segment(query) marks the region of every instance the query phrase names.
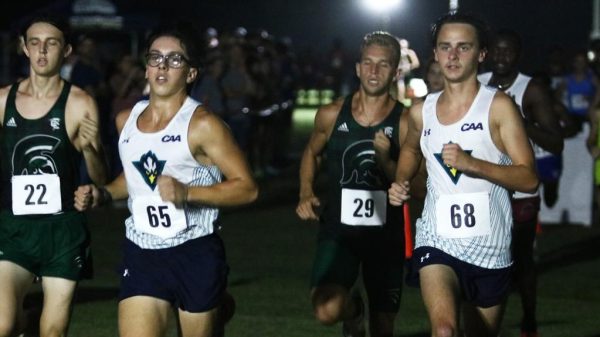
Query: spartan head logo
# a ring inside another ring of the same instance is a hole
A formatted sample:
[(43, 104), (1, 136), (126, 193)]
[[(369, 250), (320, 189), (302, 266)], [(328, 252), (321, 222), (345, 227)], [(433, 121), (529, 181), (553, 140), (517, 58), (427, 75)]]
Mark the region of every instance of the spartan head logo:
[(340, 181), (341, 186), (351, 183), (359, 184), (376, 187), (382, 182), (379, 177), (379, 167), (378, 167), (374, 157), (375, 153), (372, 140), (363, 140), (354, 143), (347, 147), (342, 156), (342, 177)]
[(52, 156), (61, 142), (60, 139), (48, 135), (36, 134), (21, 139), (15, 146), (13, 150), (12, 161), (12, 175), (58, 174), (58, 169), (55, 161)]
[(142, 176), (147, 185), (153, 190), (156, 188), (157, 178), (162, 172), (164, 168), (166, 161), (160, 161), (152, 151), (148, 151), (148, 152), (142, 155), (139, 161), (132, 162)]

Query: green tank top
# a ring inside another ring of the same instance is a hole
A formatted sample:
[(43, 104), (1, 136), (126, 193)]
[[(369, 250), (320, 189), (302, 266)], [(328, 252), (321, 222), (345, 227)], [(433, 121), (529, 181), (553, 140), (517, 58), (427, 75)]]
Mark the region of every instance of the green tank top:
[[(383, 227), (397, 227), (402, 228), (403, 220), (401, 207), (392, 207), (387, 201), (387, 191), (391, 183), (376, 163), (373, 139), (377, 131), (382, 130), (391, 141), (390, 155), (396, 161), (399, 154), (399, 121), (404, 107), (398, 102), (387, 117), (379, 125), (364, 127), (357, 123), (352, 115), (352, 94), (344, 99), (344, 101), (325, 149), (326, 161), (326, 167), (329, 197), (323, 213), (322, 224), (331, 229), (348, 228), (346, 219), (349, 215), (357, 228), (370, 228), (369, 224), (373, 219), (373, 201), (368, 197), (360, 196), (361, 191), (378, 191), (379, 196), (384, 198), (383, 204), (386, 209), (386, 216), (383, 220)], [(342, 198), (344, 198), (344, 216), (342, 216)], [(363, 220), (365, 225), (360, 225)]]
[(2, 129), (0, 133), (0, 149), (3, 159), (0, 164), (2, 185), (1, 204), (3, 209), (12, 210), (12, 177), (18, 175), (57, 174), (60, 180), (60, 188), (62, 207), (63, 211), (73, 210), (73, 194), (80, 182), (80, 174), (81, 155), (71, 143), (66, 130), (65, 121), (65, 111), (67, 99), (70, 92), (71, 84), (65, 81), (63, 88), (57, 100), (46, 115), (38, 119), (25, 119), (17, 110), (15, 101), (19, 83), (14, 84), (11, 88), (8, 95)]

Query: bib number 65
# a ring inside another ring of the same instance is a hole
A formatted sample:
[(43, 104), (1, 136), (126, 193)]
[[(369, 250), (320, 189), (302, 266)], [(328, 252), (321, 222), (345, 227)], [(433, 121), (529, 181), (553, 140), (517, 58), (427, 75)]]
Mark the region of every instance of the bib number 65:
[(151, 205), (146, 208), (146, 210), (148, 217), (149, 225), (152, 227), (156, 227), (161, 226), (167, 228), (171, 226), (171, 220), (169, 215), (167, 212), (169, 206), (156, 206)]

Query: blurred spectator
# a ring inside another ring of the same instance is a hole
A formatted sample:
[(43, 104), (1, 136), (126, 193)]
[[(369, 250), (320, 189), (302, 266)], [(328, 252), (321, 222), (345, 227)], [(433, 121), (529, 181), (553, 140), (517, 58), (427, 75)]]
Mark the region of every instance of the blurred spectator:
[(248, 71), (246, 61), (246, 53), (241, 43), (238, 40), (226, 48), (227, 56), (227, 63), (225, 72), (221, 81), (225, 98), (225, 113), (224, 120), (230, 127), (238, 144), (242, 150), (248, 153), (248, 140), (250, 128), (249, 106), (250, 100), (256, 89), (256, 87)]
[(78, 38), (73, 57), (69, 61), (71, 69), (68, 73), (68, 77), (70, 82), (80, 87), (94, 97), (98, 97), (98, 92), (102, 84), (102, 71), (99, 58), (97, 56), (96, 43), (92, 37), (83, 35)]
[(558, 88), (558, 95), (564, 99), (564, 103), (571, 115), (580, 126), (584, 123), (589, 122), (590, 110), (597, 105), (600, 98), (600, 88), (598, 79), (589, 66), (586, 52), (582, 50), (575, 53), (572, 60), (570, 72), (566, 74)]
[(205, 68), (200, 77), (195, 83), (191, 91), (190, 96), (199, 101), (211, 111), (222, 117), (224, 116), (225, 109), (223, 89), (221, 82), (223, 76), (225, 64), (221, 54), (215, 53), (206, 60)]
[(137, 101), (141, 99), (143, 95), (143, 91), (146, 84), (144, 69), (143, 65), (133, 55), (123, 55), (117, 62), (112, 73), (110, 74), (108, 82), (110, 91), (111, 103), (110, 113), (106, 123), (103, 127), (103, 132), (106, 136), (102, 138), (108, 153), (112, 177), (116, 177), (122, 170), (118, 152), (118, 132), (115, 125), (115, 116), (122, 110), (133, 107)]
[(409, 48), (409, 44), (408, 40), (404, 39), (397, 39), (400, 45), (400, 49), (401, 53), (397, 73), (397, 101), (404, 102), (407, 98), (410, 99), (412, 95), (407, 95), (406, 90), (406, 85), (410, 77), (412, 70), (416, 69), (420, 66), (420, 62), (418, 57), (415, 51)]
[(339, 38), (335, 38), (332, 43), (332, 47), (328, 55), (329, 65), (326, 78), (327, 87), (331, 88), (334, 92), (334, 97), (340, 97), (344, 96), (350, 92), (350, 90), (345, 80), (348, 73), (350, 63), (346, 52), (343, 46), (343, 41)]

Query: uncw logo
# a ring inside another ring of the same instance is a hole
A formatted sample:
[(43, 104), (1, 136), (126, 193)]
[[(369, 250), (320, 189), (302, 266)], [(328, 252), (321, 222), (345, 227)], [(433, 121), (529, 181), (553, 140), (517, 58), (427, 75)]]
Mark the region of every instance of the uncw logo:
[[(438, 162), (442, 167), (447, 174), (455, 185), (459, 182), (458, 181), (463, 173), (463, 172), (458, 170), (455, 168), (448, 165), (444, 164), (442, 156), (442, 155), (441, 151), (440, 153), (434, 153), (434, 155)], [(470, 155), (471, 154), (473, 150), (462, 150), (466, 153)]]
[(139, 161), (132, 162), (142, 176), (147, 185), (153, 190), (156, 188), (157, 178), (162, 172), (164, 168), (166, 161), (158, 159), (152, 151), (148, 151), (148, 152), (142, 155)]

